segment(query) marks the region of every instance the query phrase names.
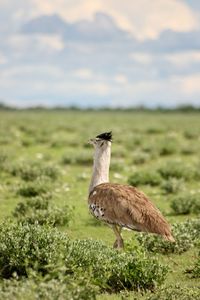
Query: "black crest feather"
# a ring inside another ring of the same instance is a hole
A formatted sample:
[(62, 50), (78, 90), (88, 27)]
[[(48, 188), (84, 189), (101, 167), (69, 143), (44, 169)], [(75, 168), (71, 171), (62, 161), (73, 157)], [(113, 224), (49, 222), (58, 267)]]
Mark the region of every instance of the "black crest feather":
[(108, 141), (110, 141), (111, 143), (112, 139), (112, 131), (108, 132), (107, 132), (97, 135), (96, 138), (97, 138)]

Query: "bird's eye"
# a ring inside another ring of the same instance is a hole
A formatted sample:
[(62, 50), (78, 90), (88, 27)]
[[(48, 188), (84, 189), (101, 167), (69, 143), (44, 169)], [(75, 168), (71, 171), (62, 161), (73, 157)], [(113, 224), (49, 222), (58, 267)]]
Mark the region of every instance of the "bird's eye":
[(98, 137), (97, 139), (96, 137), (94, 141), (95, 143), (96, 145), (99, 141)]

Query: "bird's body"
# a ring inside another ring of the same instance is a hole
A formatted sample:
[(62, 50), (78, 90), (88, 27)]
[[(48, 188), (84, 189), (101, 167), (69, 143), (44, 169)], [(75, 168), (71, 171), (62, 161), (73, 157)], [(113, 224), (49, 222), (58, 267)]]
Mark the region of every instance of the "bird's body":
[(145, 194), (134, 187), (127, 185), (112, 183), (108, 183), (111, 146), (111, 133), (106, 133), (98, 136), (94, 139), (90, 141), (95, 147), (93, 174), (89, 190), (89, 195), (88, 199), (89, 209), (93, 216), (112, 226), (113, 229), (117, 238), (114, 244), (114, 247), (119, 248), (123, 248), (123, 240), (121, 236), (121, 229), (126, 228), (137, 231), (148, 232), (158, 234), (162, 236), (167, 240), (174, 241), (169, 225), (161, 213), (147, 197)]
[(148, 198), (145, 194), (140, 191), (132, 186), (112, 183), (103, 183), (96, 186), (90, 194), (88, 199), (90, 212), (91, 212), (93, 216), (111, 225), (115, 225), (137, 231), (140, 231), (154, 233), (162, 235), (166, 239), (171, 240), (171, 235), (170, 228), (168, 224), (160, 212)]

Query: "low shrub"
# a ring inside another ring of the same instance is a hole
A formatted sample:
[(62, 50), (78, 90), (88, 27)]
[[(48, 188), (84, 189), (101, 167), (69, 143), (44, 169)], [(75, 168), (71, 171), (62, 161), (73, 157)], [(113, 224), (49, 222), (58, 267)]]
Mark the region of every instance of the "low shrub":
[(29, 208), (37, 210), (38, 209), (47, 209), (49, 205), (49, 203), (50, 195), (48, 196), (37, 196), (33, 198), (29, 198), (26, 200), (22, 202), (19, 202), (16, 207), (13, 213), (14, 216), (17, 217), (19, 216), (17, 215), (22, 215), (26, 214), (26, 213)]
[(184, 186), (183, 184), (183, 180), (181, 179), (174, 178), (170, 178), (166, 180), (162, 183), (161, 187), (163, 191), (167, 194), (174, 194), (182, 190)]
[(118, 159), (114, 158), (116, 159), (112, 159), (110, 167), (110, 171), (117, 172), (122, 172), (124, 169), (125, 163), (124, 165), (124, 160), (122, 159)]
[(4, 222), (0, 227), (0, 274), (2, 278), (11, 278), (15, 273), (15, 277), (28, 276), (34, 272), (36, 277), (45, 275), (52, 279), (56, 279), (64, 275), (68, 275), (74, 278), (79, 278), (81, 277), (88, 278), (88, 283), (97, 286), (102, 291), (116, 292), (126, 289), (130, 290), (137, 289), (147, 290), (148, 289), (153, 290), (164, 282), (167, 272), (167, 268), (161, 265), (156, 258), (149, 257), (140, 249), (131, 254), (131, 252), (125, 253), (119, 252), (107, 246), (100, 242), (89, 240), (80, 240), (70, 241), (65, 234), (60, 232), (54, 228), (45, 226), (26, 224), (15, 224)]
[(150, 128), (146, 129), (146, 133), (149, 134), (160, 134), (165, 132), (167, 130), (164, 128), (159, 126), (157, 127), (148, 127)]
[(21, 140), (21, 144), (22, 146), (27, 148), (34, 145), (36, 142), (36, 140), (34, 138), (30, 137), (23, 137)]
[(162, 166), (158, 169), (158, 171), (164, 179), (168, 180), (170, 178), (183, 179), (187, 180), (192, 178), (193, 174), (193, 171), (190, 166), (187, 166), (182, 163), (184, 162), (174, 161), (169, 161), (168, 163)]
[(127, 155), (127, 150), (123, 147), (116, 147), (118, 148), (114, 148), (112, 152), (112, 158), (116, 158), (120, 159), (121, 158), (125, 158)]
[(200, 194), (183, 193), (172, 198), (171, 203), (170, 205), (173, 212), (174, 213), (178, 215), (187, 214), (193, 213), (196, 214), (200, 213)]
[(25, 197), (34, 197), (50, 193), (51, 189), (50, 188), (50, 183), (47, 181), (35, 180), (37, 181), (27, 183), (20, 186), (17, 192), (18, 195)]
[(185, 138), (190, 140), (194, 139), (198, 139), (198, 138), (200, 134), (198, 131), (194, 130), (187, 130), (184, 132), (184, 136)]
[(42, 172), (41, 170), (42, 176), (43, 176), (47, 177), (53, 180), (57, 179), (57, 178), (59, 174), (58, 168), (56, 166), (50, 165), (46, 165), (48, 166), (42, 167)]
[(29, 198), (22, 202), (19, 202), (16, 207), (13, 213), (13, 216), (17, 218), (18, 222), (28, 223), (32, 224), (37, 223), (41, 225), (45, 224), (49, 224), (53, 226), (60, 225), (68, 225), (70, 220), (71, 220), (72, 214), (72, 210), (66, 205), (63, 207), (58, 207), (52, 204), (47, 197), (45, 197), (37, 196), (39, 197)]
[[(162, 254), (177, 253), (182, 253), (190, 249), (200, 237), (200, 220), (198, 219), (196, 220), (190, 221), (186, 221), (181, 223), (173, 224), (172, 229), (172, 233), (176, 242), (173, 243), (165, 240), (161, 237), (159, 235), (155, 235), (151, 234), (141, 233), (137, 235), (137, 239), (141, 245), (145, 247), (148, 251), (162, 253)], [(130, 240), (130, 244), (132, 243)]]
[(53, 300), (57, 299), (62, 300), (71, 300), (75, 299), (82, 300), (96, 300), (96, 288), (89, 283), (87, 279), (82, 278), (78, 279), (71, 278), (65, 276), (64, 278), (58, 279), (53, 279), (46, 281), (41, 281), (30, 279), (32, 280), (20, 280), (20, 281), (12, 279), (13, 280), (4, 280), (1, 285), (0, 295), (0, 299), (12, 300), (31, 299), (38, 299)]
[(128, 289), (128, 290), (139, 289), (145, 290), (149, 289), (153, 290), (158, 286), (163, 283), (167, 273), (167, 267), (160, 265), (157, 259), (147, 256), (141, 249), (137, 249), (137, 251), (125, 253), (120, 253), (113, 249), (108, 247), (102, 243), (97, 241), (95, 242), (91, 240), (77, 240), (72, 242), (66, 254), (65, 262), (66, 266), (69, 271), (78, 269), (89, 273), (93, 284), (99, 286), (100, 290), (111, 292), (117, 292), (121, 290)]
[(136, 171), (138, 172), (134, 172), (128, 179), (128, 183), (133, 186), (145, 185), (156, 186), (160, 184), (162, 180), (162, 179), (159, 173), (155, 171)]
[(171, 155), (177, 152), (178, 146), (177, 147), (177, 142), (173, 140), (167, 140), (165, 141), (164, 141), (159, 144), (158, 145), (158, 151), (160, 156), (164, 156)]
[(27, 273), (30, 268), (43, 274), (48, 273), (48, 271), (55, 267), (63, 257), (65, 248), (68, 240), (65, 234), (59, 232), (54, 228), (47, 226), (43, 226), (27, 224), (17, 224), (9, 222), (3, 222), (0, 226), (0, 276), (4, 278), (9, 278), (15, 273), (19, 276), (27, 276)]
[(13, 136), (10, 134), (5, 135), (5, 134), (6, 133), (0, 135), (0, 145), (4, 146), (7, 145), (13, 144)]
[(8, 157), (5, 151), (1, 151), (0, 154), (0, 174), (1, 172), (6, 170), (6, 163), (8, 159)]
[(69, 153), (64, 155), (61, 160), (61, 163), (65, 165), (92, 165), (93, 161), (93, 159), (92, 155), (88, 152), (81, 152), (76, 154), (74, 153)]
[(192, 277), (196, 278), (200, 278), (200, 251), (199, 253), (194, 266), (190, 272), (192, 275)]
[(196, 180), (200, 180), (200, 164), (198, 164), (196, 168), (194, 170), (193, 175), (193, 179)]
[(147, 300), (199, 300), (200, 290), (200, 288), (198, 287), (181, 287), (180, 285), (176, 285), (174, 286), (168, 286), (162, 287), (158, 292), (157, 290), (156, 294), (152, 294), (145, 299)]
[(80, 155), (77, 155), (75, 158), (75, 164), (80, 165), (92, 165), (93, 161), (93, 156), (89, 153), (80, 153)]
[(184, 155), (192, 155), (196, 153), (198, 151), (196, 147), (194, 146), (188, 145), (190, 146), (185, 145), (187, 146), (183, 146), (181, 150), (181, 153)]
[(43, 166), (37, 163), (33, 162), (25, 162), (27, 163), (22, 163), (18, 165), (13, 166), (10, 170), (10, 173), (14, 176), (18, 176), (22, 178), (23, 180), (28, 181), (32, 181), (42, 177), (47, 177), (53, 180), (55, 180), (58, 176), (58, 168), (52, 165)]
[(133, 164), (140, 165), (145, 163), (151, 159), (151, 155), (147, 153), (143, 152), (135, 152), (133, 156)]
[(1, 164), (5, 163), (5, 162), (8, 158), (8, 157), (5, 151), (1, 151), (0, 154), (0, 167), (1, 165)]
[(147, 153), (153, 156), (157, 156), (158, 154), (158, 150), (155, 145), (156, 144), (150, 143), (148, 141), (148, 143), (142, 146), (142, 151), (145, 153)]

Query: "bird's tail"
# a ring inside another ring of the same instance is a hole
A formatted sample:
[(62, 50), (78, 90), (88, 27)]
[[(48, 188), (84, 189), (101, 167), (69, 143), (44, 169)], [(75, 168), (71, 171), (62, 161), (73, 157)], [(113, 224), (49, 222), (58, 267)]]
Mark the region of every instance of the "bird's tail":
[(163, 235), (163, 238), (166, 240), (171, 242), (175, 242), (175, 241), (174, 237), (170, 234), (166, 235)]

